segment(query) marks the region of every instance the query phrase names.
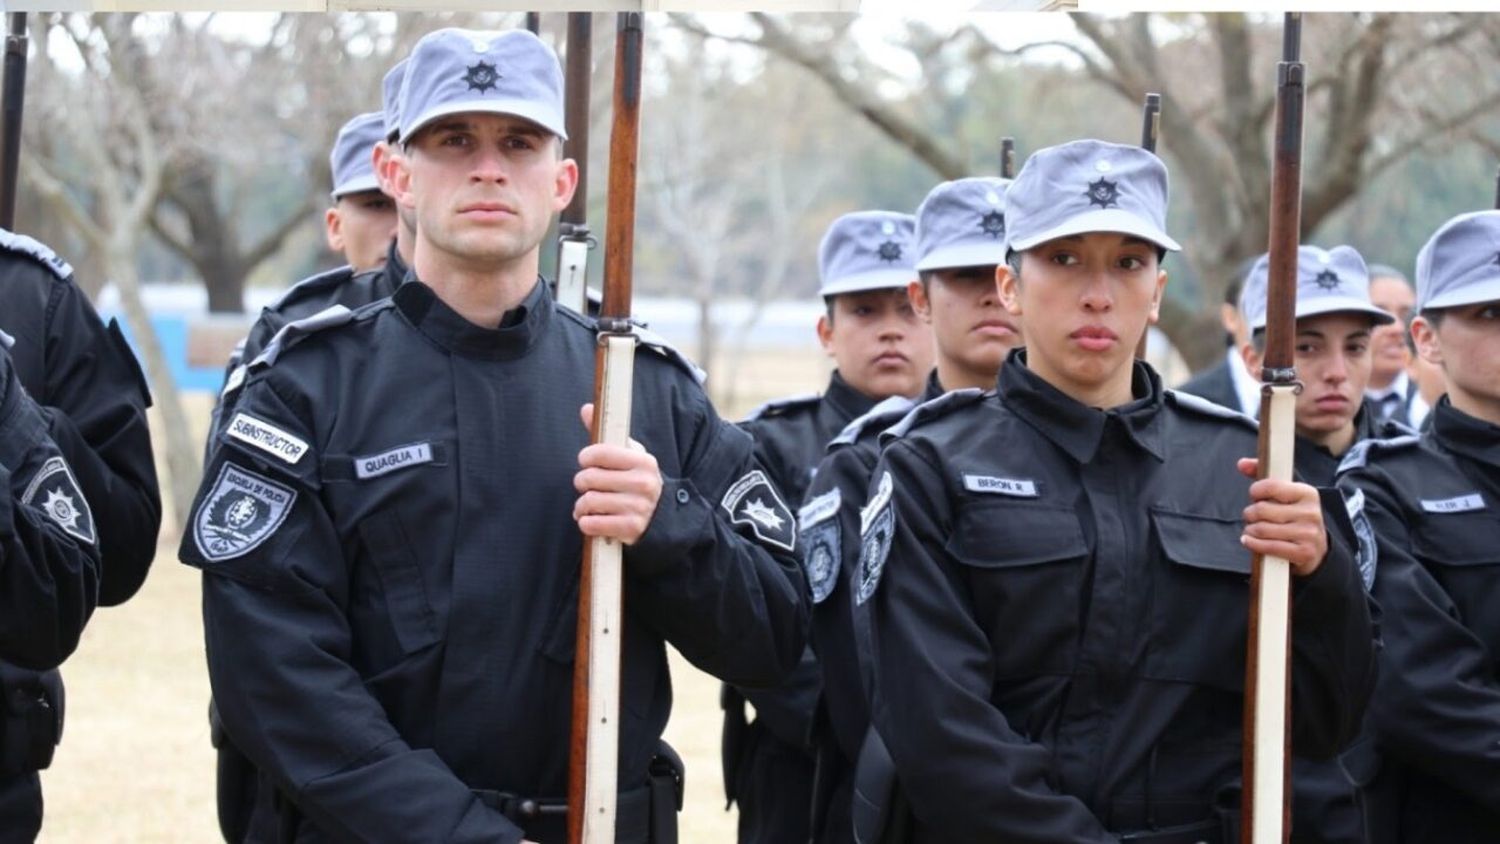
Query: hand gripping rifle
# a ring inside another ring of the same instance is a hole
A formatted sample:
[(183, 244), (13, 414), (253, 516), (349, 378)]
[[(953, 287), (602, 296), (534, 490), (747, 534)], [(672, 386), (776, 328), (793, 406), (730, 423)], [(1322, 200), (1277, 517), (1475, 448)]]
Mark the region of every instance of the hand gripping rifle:
[(3, 90), (0, 94), (0, 135), (0, 228), (13, 230), (15, 213), (28, 42), (25, 13), (14, 13), (9, 16), (10, 31), (5, 40)]
[[(1301, 206), (1301, 164), (1306, 70), (1300, 59), (1301, 14), (1289, 13), (1284, 20), (1284, 59), (1279, 63), (1269, 237), (1269, 275), (1258, 458), (1259, 478), (1292, 479), (1296, 396), (1301, 389), (1294, 366), (1295, 307)], [(1289, 835), (1289, 726), (1291, 617), (1290, 612), (1290, 566), (1283, 558), (1253, 555), (1246, 669), (1241, 834), (1243, 844), (1283, 844)]]
[(566, 65), (566, 123), (570, 131), (564, 153), (578, 164), (578, 181), (573, 197), (561, 214), (558, 230), (557, 301), (583, 315), (587, 313), (587, 258), (594, 241), (586, 224), (590, 86), (592, 66), (591, 14), (587, 12), (569, 12), (568, 19)]
[[(580, 575), (579, 618), (575, 662), (568, 804), (568, 844), (612, 844), (615, 839), (623, 605), (622, 546), (617, 539), (589, 538), (585, 545)], [(629, 438), (634, 354), (637, 340), (630, 321), (632, 269), (643, 35), (641, 13), (620, 13), (618, 23), (609, 176), (604, 300), (598, 322), (593, 430), (595, 442), (626, 446)]]
[(1001, 158), (1000, 177), (1007, 179), (1013, 179), (1015, 175), (1015, 141), (1013, 137), (1006, 136), (1001, 139)]
[[(1150, 152), (1156, 153), (1159, 134), (1159, 128), (1161, 105), (1161, 95), (1157, 93), (1147, 93), (1143, 108), (1143, 122), (1141, 147)], [(1146, 360), (1150, 329), (1149, 324), (1139, 339), (1135, 354), (1136, 359)]]

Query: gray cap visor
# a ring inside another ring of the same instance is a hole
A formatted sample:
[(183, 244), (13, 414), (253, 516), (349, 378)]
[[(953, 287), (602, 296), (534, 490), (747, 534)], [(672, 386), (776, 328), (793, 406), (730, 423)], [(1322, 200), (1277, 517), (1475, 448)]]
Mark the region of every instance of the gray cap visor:
[[(1370, 317), (1375, 324), (1384, 325), (1394, 323), (1395, 319), (1391, 314), (1360, 299), (1352, 297), (1322, 296), (1306, 300), (1306, 304), (1299, 300), (1294, 318), (1301, 319), (1333, 313), (1355, 313)], [(1260, 312), (1251, 326), (1252, 330), (1260, 330), (1266, 327), (1266, 312)]]
[(916, 280), (916, 274), (914, 270), (903, 268), (898, 269), (878, 270), (844, 276), (833, 280), (819, 289), (818, 295), (823, 297), (848, 293), (882, 289), (905, 288), (911, 281)]
[(350, 194), (380, 190), (379, 180), (372, 174), (354, 178), (336, 186), (331, 193), (331, 197), (335, 200)]
[(418, 131), (439, 118), (462, 113), (489, 113), (516, 116), (530, 121), (564, 140), (568, 137), (563, 128), (564, 122), (562, 115), (555, 110), (529, 100), (488, 98), (464, 101), (442, 103), (423, 112), (411, 125), (401, 127), (401, 143), (407, 143)]
[(1448, 308), (1483, 303), (1500, 301), (1500, 273), (1489, 278), (1477, 281), (1467, 281), (1455, 289), (1440, 293), (1421, 305), (1422, 310)]
[(1100, 209), (1072, 217), (1056, 227), (1033, 236), (1010, 240), (1008, 248), (1018, 251), (1023, 251), (1058, 238), (1097, 232), (1116, 233), (1138, 237), (1170, 251), (1181, 251), (1178, 243), (1144, 218), (1123, 209)]
[(916, 262), (915, 269), (921, 271), (977, 266), (997, 265), (1005, 261), (1006, 244), (998, 239), (987, 243), (961, 243), (939, 246)]

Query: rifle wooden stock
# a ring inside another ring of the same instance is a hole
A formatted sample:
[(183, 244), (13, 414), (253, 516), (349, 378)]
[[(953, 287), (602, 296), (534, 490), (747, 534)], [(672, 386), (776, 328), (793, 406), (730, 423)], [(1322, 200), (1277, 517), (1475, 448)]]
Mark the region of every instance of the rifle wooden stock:
[[(1306, 71), (1300, 60), (1300, 15), (1286, 15), (1283, 62), (1279, 63), (1269, 243), (1269, 275), (1259, 450), (1259, 478), (1292, 479), (1296, 394), (1300, 389), (1294, 365), (1295, 309), (1301, 202), (1301, 164)], [(1288, 839), (1290, 827), (1290, 565), (1283, 559), (1253, 555), (1245, 691), (1242, 815), (1243, 844), (1281, 844)]]
[[(1156, 152), (1159, 130), (1159, 123), (1161, 95), (1157, 93), (1147, 93), (1143, 108), (1143, 125), (1141, 146), (1154, 154)], [(1136, 359), (1145, 360), (1147, 356), (1148, 342), (1150, 331), (1149, 325), (1139, 339), (1135, 353)]]
[[(615, 838), (615, 813), (618, 788), (619, 703), (623, 609), (622, 545), (614, 540), (595, 538), (586, 541), (580, 574), (579, 621), (575, 659), (568, 806), (568, 839), (571, 844), (612, 844)], [(613, 124), (611, 132), (604, 299), (599, 322), (599, 344), (596, 360), (594, 441), (624, 446), (628, 443), (636, 337), (630, 325), (633, 246), (643, 37), (640, 13), (622, 13), (619, 17), (616, 52)]]
[(565, 143), (565, 155), (577, 163), (578, 179), (574, 195), (560, 216), (558, 245), (557, 280), (558, 301), (580, 313), (587, 313), (587, 265), (588, 253), (593, 242), (586, 221), (588, 190), (589, 110), (592, 64), (591, 14), (586, 12), (569, 12), (567, 33), (565, 122), (569, 129), (569, 138)]
[(1495, 189), (1496, 187), (1494, 206), (1495, 209), (1500, 210), (1500, 167), (1497, 167), (1496, 180)]
[(26, 33), (26, 13), (14, 13), (9, 16), (9, 33), (5, 39), (3, 91), (0, 95), (0, 226), (8, 230), (14, 229), (22, 119), (24, 100), (28, 39)]
[(1008, 179), (1012, 179), (1015, 175), (1015, 141), (1013, 137), (1007, 136), (1001, 139), (1001, 160), (1000, 177)]

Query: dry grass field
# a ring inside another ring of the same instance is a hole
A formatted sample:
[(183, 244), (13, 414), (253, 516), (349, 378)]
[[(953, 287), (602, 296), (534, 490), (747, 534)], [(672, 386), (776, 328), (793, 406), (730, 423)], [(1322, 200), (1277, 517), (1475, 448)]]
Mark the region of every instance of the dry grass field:
[[(155, 567), (140, 594), (123, 606), (99, 611), (86, 631), (80, 649), (64, 667), (68, 690), (65, 736), (51, 769), (43, 773), (47, 809), (41, 842), (211, 842), (218, 839), (214, 810), (214, 761), (209, 742), (206, 708), (209, 695), (202, 641), (197, 573), (175, 561), (177, 537), (171, 528), (164, 530)], [(733, 842), (735, 814), (724, 811), (720, 773), (718, 683), (672, 655), (676, 702), (666, 737), (687, 759), (687, 804), (681, 818), (681, 840), (688, 844)], [(819, 389), (828, 371), (817, 352), (763, 354), (742, 369), (737, 401), (723, 413), (735, 419), (753, 404), (773, 396)], [(208, 416), (208, 397), (188, 396), (189, 415), (201, 422)]]

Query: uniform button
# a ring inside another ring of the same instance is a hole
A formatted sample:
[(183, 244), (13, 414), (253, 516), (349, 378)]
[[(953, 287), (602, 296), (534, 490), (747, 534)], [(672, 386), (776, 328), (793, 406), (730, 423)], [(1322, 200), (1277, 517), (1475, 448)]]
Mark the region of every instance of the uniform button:
[(685, 489), (679, 489), (676, 493), (676, 499), (678, 503), (684, 505), (688, 503), (690, 499), (690, 493)]

